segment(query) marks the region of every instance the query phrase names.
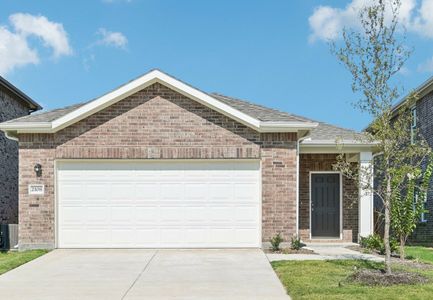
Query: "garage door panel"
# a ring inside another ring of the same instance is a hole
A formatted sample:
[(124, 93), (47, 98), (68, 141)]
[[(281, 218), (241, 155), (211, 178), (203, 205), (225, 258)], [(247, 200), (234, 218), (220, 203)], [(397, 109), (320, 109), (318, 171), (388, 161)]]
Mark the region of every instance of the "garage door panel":
[(234, 210), (235, 215), (234, 219), (239, 222), (239, 221), (248, 222), (255, 224), (256, 223), (258, 207), (256, 206), (251, 206), (249, 207), (237, 207), (235, 211)]
[(62, 162), (58, 163), (58, 246), (66, 248), (103, 247), (113, 248), (198, 247), (260, 247), (260, 166), (258, 161), (195, 162), (165, 161), (153, 162)]
[(160, 211), (158, 207), (154, 206), (144, 207), (138, 206), (134, 208), (135, 215), (135, 219), (137, 224), (144, 223), (148, 223), (157, 224), (157, 223), (160, 218)]
[(154, 247), (158, 245), (159, 245), (160, 237), (160, 232), (159, 228), (155, 228), (154, 227), (150, 228), (141, 228), (136, 230), (136, 245), (139, 247)]
[[(89, 247), (95, 246), (98, 247), (108, 247), (111, 243), (111, 237), (112, 235), (109, 229), (103, 228), (94, 227), (90, 226), (86, 231), (83, 242), (83, 243), (76, 244), (82, 246), (90, 245)], [(73, 240), (72, 243), (74, 242)]]
[(208, 218), (208, 212), (207, 214), (208, 209), (205, 207), (198, 207), (186, 206), (184, 209), (185, 221), (188, 223), (195, 223), (199, 222), (199, 224), (205, 224), (205, 223)]
[(108, 224), (110, 221), (110, 217), (111, 211), (110, 207), (104, 206), (83, 206), (83, 208), (81, 212), (81, 216), (77, 216), (77, 218), (82, 218), (88, 224)]
[(184, 190), (184, 186), (183, 184), (179, 182), (175, 182), (165, 181), (165, 179), (161, 179), (164, 180), (164, 183), (160, 183), (159, 186), (161, 191), (161, 195), (160, 199), (164, 201), (164, 200), (181, 201), (183, 200)]
[[(79, 189), (83, 189), (84, 191), (82, 194), (82, 198), (88, 200), (105, 201), (110, 198), (111, 192), (110, 186), (103, 182), (97, 181), (99, 182), (92, 182), (87, 180), (87, 178), (83, 178), (81, 179), (77, 179), (76, 188)], [(63, 194), (63, 189), (61, 191)]]
[(110, 190), (109, 188), (110, 195), (109, 195), (111, 202), (115, 202), (117, 200), (134, 199), (135, 197), (135, 185), (132, 180), (130, 183), (112, 183), (110, 186)]
[(133, 224), (135, 220), (135, 218), (134, 207), (128, 206), (112, 206), (110, 210), (111, 214), (111, 222), (116, 225), (117, 224)]
[(160, 196), (160, 193), (161, 189), (157, 182), (152, 182), (144, 181), (147, 179), (142, 177), (138, 178), (138, 177), (134, 179), (137, 183), (135, 185), (135, 199), (136, 199), (138, 203), (143, 202), (145, 203), (150, 200), (158, 200)]
[(207, 230), (204, 228), (188, 228), (184, 231), (185, 233), (185, 240), (186, 240), (190, 243), (204, 243), (208, 242), (207, 239)]
[(61, 221), (60, 226), (72, 224), (78, 224), (85, 223), (85, 216), (83, 213), (83, 207), (81, 206), (65, 206), (63, 209), (63, 217)]
[(257, 193), (254, 184), (248, 183), (239, 183), (236, 185), (236, 189), (234, 189), (234, 194), (235, 200), (240, 200), (244, 202), (248, 202), (257, 203)]

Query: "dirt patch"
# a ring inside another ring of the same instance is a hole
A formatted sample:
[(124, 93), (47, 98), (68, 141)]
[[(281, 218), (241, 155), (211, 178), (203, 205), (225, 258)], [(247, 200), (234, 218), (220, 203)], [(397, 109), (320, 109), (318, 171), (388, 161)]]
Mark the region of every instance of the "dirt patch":
[(431, 264), (420, 262), (417, 259), (413, 260), (405, 259), (407, 260), (402, 260), (398, 257), (391, 257), (391, 263), (418, 269), (423, 270), (433, 270), (433, 265)]
[[(409, 259), (401, 260), (397, 254), (393, 254), (391, 258), (391, 260), (392, 264), (405, 266), (418, 269), (425, 270), (433, 270), (433, 265), (431, 264), (421, 262), (415, 259)], [(345, 247), (348, 249), (360, 252), (360, 253), (369, 254), (375, 255), (375, 256), (384, 258), (384, 255), (380, 255), (378, 252), (363, 248), (358, 245), (352, 245)]]
[(357, 271), (349, 277), (349, 281), (356, 282), (364, 285), (373, 286), (387, 286), (403, 284), (411, 285), (416, 284), (426, 283), (430, 280), (422, 275), (417, 273), (398, 271), (393, 272), (393, 274), (389, 275), (385, 274), (382, 270), (369, 270), (365, 269)]
[(274, 251), (271, 249), (267, 249), (266, 248), (265, 253), (280, 254), (316, 254), (313, 250), (302, 248), (298, 250), (293, 249), (289, 248), (284, 248), (278, 251)]

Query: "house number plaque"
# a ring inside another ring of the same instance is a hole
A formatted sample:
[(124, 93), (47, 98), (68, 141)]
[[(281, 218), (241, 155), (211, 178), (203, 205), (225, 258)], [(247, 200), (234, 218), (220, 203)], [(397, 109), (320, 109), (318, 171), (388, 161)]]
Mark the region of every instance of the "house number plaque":
[(44, 185), (42, 184), (29, 184), (28, 187), (28, 194), (31, 195), (44, 195)]

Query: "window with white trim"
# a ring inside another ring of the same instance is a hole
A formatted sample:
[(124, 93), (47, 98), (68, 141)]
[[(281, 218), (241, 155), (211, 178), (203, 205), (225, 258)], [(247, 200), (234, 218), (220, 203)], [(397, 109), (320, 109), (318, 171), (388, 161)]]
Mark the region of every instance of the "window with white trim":
[[(427, 214), (426, 212), (422, 212), (420, 216), (420, 220), (418, 220), (422, 223), (428, 222), (427, 221), (426, 214)], [(414, 205), (415, 207), (415, 203), (419, 202), (418, 201), (418, 191), (415, 191), (414, 196)], [(426, 210), (427, 198), (428, 197), (425, 197), (423, 205), (424, 206), (424, 210)]]
[(414, 106), (411, 110), (412, 119), (411, 126), (411, 144), (414, 144), (416, 139), (417, 120), (417, 113), (416, 106)]

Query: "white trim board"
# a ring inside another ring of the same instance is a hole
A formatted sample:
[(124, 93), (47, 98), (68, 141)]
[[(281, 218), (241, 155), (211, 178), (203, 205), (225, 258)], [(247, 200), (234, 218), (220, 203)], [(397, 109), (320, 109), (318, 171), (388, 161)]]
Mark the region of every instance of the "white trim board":
[(251, 128), (260, 132), (296, 132), (300, 130), (309, 130), (318, 126), (317, 122), (264, 122), (248, 115), (222, 102), (201, 91), (186, 84), (158, 70), (153, 70), (140, 77), (98, 98), (82, 106), (51, 122), (44, 122), (30, 123), (22, 122), (6, 123), (0, 124), (0, 129), (4, 131), (15, 131), (18, 133), (37, 132), (46, 133), (54, 133), (91, 115), (143, 89), (155, 83), (159, 83), (196, 101), (237, 121)]

